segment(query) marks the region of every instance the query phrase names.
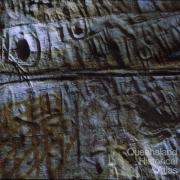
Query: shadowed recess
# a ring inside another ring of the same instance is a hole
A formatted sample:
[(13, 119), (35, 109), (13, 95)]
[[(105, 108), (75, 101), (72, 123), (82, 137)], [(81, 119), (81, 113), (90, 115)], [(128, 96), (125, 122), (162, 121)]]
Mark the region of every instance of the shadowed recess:
[(26, 61), (30, 55), (30, 48), (27, 41), (24, 39), (22, 39), (18, 41), (16, 49), (17, 51), (18, 58), (22, 60), (22, 61)]

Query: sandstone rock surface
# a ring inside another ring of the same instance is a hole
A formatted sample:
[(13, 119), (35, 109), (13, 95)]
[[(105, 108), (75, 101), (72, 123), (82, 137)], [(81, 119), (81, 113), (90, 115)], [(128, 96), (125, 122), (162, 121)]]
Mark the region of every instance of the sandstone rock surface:
[(0, 124), (0, 178), (12, 178), (65, 179), (179, 179), (180, 123), (180, 1), (175, 0), (62, 0), (5, 0), (0, 2)]

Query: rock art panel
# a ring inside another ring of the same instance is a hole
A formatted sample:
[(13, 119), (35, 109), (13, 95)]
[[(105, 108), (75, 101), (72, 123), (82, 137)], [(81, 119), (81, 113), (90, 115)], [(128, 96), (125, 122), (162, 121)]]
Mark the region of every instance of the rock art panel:
[(25, 0), (5, 0), (0, 2), (0, 133), (0, 178), (27, 179), (31, 178), (46, 179), (179, 179), (180, 123), (180, 28), (180, 2), (176, 0), (114, 0)]

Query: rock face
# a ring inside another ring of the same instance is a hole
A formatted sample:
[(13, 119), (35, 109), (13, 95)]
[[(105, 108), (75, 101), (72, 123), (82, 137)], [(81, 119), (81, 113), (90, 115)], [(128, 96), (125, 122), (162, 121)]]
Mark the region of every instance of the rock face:
[(179, 168), (180, 108), (180, 0), (174, 0), (95, 0), (5, 0), (0, 2), (0, 53), (0, 141), (0, 178), (81, 179), (179, 179)]

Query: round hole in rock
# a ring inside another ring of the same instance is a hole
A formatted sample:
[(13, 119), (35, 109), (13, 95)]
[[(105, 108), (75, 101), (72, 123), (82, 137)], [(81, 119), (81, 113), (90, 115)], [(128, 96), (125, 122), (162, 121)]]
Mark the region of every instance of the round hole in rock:
[(26, 61), (30, 55), (30, 48), (27, 41), (25, 39), (21, 39), (17, 42), (16, 49), (19, 60), (20, 58), (22, 61)]
[(83, 33), (83, 32), (82, 28), (81, 28), (77, 26), (75, 26), (75, 32), (78, 36), (79, 35), (82, 33)]

